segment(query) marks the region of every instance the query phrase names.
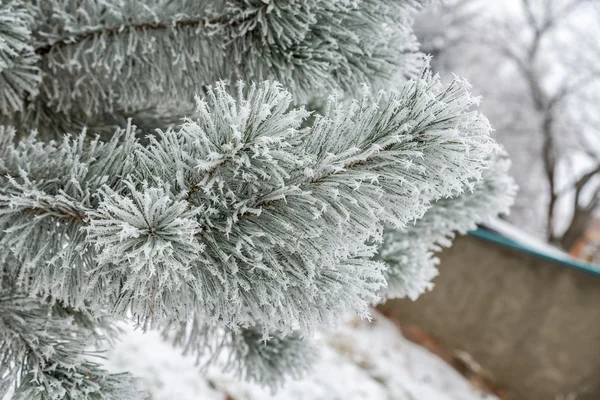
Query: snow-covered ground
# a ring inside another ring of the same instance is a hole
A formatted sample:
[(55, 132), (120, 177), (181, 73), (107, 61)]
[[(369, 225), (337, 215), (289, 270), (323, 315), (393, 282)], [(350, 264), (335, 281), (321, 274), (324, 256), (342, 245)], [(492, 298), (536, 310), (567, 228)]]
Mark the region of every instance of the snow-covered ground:
[(475, 389), (459, 374), (443, 361), (425, 349), (405, 339), (393, 324), (382, 316), (377, 315), (373, 323), (352, 319), (334, 332), (318, 338), (321, 359), (311, 374), (301, 380), (289, 381), (286, 386), (274, 395), (262, 387), (237, 380), (232, 376), (222, 373), (217, 366), (203, 375), (195, 366), (193, 358), (182, 355), (155, 332), (143, 334), (136, 331), (128, 332), (110, 353), (109, 366), (115, 370), (127, 370), (140, 378), (143, 386), (151, 392), (153, 400), (301, 400), (469, 400), (495, 400), (494, 396), (484, 394)]

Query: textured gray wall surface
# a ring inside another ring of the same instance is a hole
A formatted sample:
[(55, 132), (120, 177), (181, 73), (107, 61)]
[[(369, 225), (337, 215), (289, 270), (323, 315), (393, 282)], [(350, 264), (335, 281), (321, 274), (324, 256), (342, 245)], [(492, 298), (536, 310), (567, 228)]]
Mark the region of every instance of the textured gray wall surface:
[(554, 400), (558, 394), (581, 393), (576, 399), (600, 400), (600, 277), (470, 236), (457, 238), (454, 246), (441, 252), (440, 276), (434, 280), (435, 288), (414, 302), (407, 299), (389, 301), (381, 307), (382, 311), (402, 324), (417, 326), (451, 349), (467, 351), (480, 364), (492, 373), (497, 382), (511, 393), (510, 400)]

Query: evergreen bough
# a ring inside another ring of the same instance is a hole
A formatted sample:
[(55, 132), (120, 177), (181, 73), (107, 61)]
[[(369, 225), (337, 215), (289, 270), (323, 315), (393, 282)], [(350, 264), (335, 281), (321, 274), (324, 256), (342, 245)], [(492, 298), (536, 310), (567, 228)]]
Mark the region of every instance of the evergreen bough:
[(0, 5), (0, 345), (0, 398), (12, 387), (15, 399), (144, 399), (131, 376), (106, 373), (89, 348), (94, 342), (115, 336), (114, 321), (132, 317), (141, 328), (162, 328), (175, 344), (207, 364), (226, 350), (228, 367), (244, 377), (277, 388), (286, 376), (301, 376), (315, 356), (305, 335), (336, 324), (349, 310), (368, 318), (370, 306), (387, 297), (417, 296), (428, 288), (436, 272), (433, 252), (459, 233), (508, 208), (514, 191), (505, 160), (498, 160), (487, 119), (472, 109), (477, 101), (459, 78), (444, 86), (429, 70), (410, 29), (412, 14), (424, 5), (412, 0), (212, 0), (1, 0)]

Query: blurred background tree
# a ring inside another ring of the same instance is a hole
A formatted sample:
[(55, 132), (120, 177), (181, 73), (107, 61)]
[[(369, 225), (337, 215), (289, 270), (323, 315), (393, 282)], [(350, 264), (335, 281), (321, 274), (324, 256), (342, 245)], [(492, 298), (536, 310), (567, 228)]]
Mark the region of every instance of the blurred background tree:
[(597, 216), (600, 209), (600, 122), (597, 107), (600, 100), (600, 2), (593, 0), (514, 0), (496, 3), (490, 0), (446, 0), (436, 8), (421, 14), (415, 25), (415, 31), (424, 52), (434, 55), (434, 67), (446, 79), (453, 73), (466, 77), (483, 97), (482, 108), (496, 130), (497, 140), (503, 144), (513, 161), (512, 173), (521, 188), (509, 219), (518, 226), (569, 251)]

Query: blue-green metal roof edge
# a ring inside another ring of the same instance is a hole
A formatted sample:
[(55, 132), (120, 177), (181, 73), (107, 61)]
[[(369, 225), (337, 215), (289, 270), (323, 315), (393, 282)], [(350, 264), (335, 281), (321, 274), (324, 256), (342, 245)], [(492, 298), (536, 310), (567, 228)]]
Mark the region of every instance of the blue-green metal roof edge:
[(561, 259), (534, 249), (532, 249), (521, 244), (496, 233), (480, 228), (478, 229), (469, 231), (468, 233), (473, 236), (509, 247), (523, 252), (573, 268), (584, 271), (597, 276), (600, 277), (600, 270), (592, 267), (588, 264), (572, 260)]

